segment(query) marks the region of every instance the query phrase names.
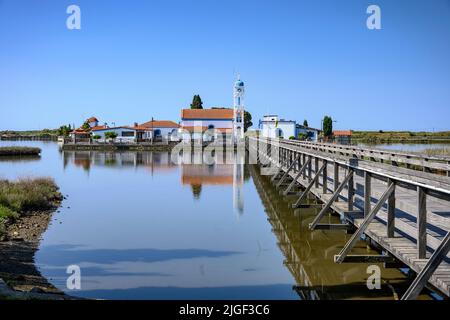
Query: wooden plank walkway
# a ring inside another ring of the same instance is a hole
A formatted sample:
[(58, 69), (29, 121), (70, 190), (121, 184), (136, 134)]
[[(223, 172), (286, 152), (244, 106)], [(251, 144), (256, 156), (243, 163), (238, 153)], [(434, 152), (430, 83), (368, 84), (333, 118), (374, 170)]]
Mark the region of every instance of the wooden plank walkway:
[[(275, 159), (264, 152), (258, 155), (282, 173), (273, 176), (278, 187), (285, 189), (290, 185), (297, 184), (306, 189), (324, 204), (328, 204), (331, 209), (340, 214), (342, 218), (356, 227), (364, 229), (363, 233), (394, 257), (404, 263), (417, 273), (423, 271), (433, 253), (440, 248), (450, 229), (450, 177), (403, 168), (399, 168), (391, 164), (375, 163), (340, 154), (331, 154), (326, 151), (311, 150), (291, 143), (282, 142), (276, 146), (279, 150), (279, 159)], [(450, 297), (450, 255), (447, 250), (433, 274), (427, 282), (433, 288)], [(391, 190), (387, 203), (380, 203), (380, 209), (375, 214), (373, 220), (364, 225), (364, 219), (384, 195)], [(352, 171), (351, 177), (339, 194), (338, 201), (333, 201), (334, 190), (346, 177)], [(427, 192), (425, 203), (422, 207), (418, 205), (418, 191), (422, 188), (426, 188)], [(370, 176), (370, 207), (365, 203), (367, 176)], [(315, 158), (308, 165), (307, 158)], [(300, 172), (303, 165), (305, 170)], [(422, 208), (423, 213), (418, 212)]]

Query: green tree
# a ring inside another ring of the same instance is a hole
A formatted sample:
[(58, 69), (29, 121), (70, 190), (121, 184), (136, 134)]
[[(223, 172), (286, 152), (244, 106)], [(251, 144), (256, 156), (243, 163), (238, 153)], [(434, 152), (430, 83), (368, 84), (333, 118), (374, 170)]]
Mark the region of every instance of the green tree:
[(305, 119), (303, 123), (304, 128), (305, 127), (309, 127), (308, 123), (309, 122)]
[(323, 120), (323, 132), (324, 136), (328, 138), (332, 136), (333, 130), (333, 122), (331, 117), (329, 116), (325, 116)]
[(105, 139), (109, 139), (113, 140), (117, 138), (117, 136), (118, 136), (116, 132), (106, 132), (105, 135)]
[(307, 139), (307, 135), (304, 133), (299, 133), (297, 138), (299, 138), (297, 139), (303, 141)]
[(201, 198), (200, 197), (202, 189), (202, 185), (200, 184), (191, 184), (191, 186), (194, 198), (195, 199), (197, 200)]
[(90, 130), (91, 129), (89, 123), (87, 122), (85, 122), (82, 126), (81, 128), (86, 131)]
[(63, 136), (65, 137), (69, 136), (69, 135), (72, 130), (71, 125), (70, 127), (70, 123), (68, 126), (64, 125), (59, 127), (58, 131), (57, 129), (57, 133), (59, 136)]
[(194, 95), (192, 104), (190, 105), (191, 109), (203, 109), (203, 103), (201, 99), (200, 95)]
[(252, 116), (249, 112), (245, 110), (244, 113), (244, 132), (247, 132), (248, 128), (249, 128), (253, 125), (252, 120)]

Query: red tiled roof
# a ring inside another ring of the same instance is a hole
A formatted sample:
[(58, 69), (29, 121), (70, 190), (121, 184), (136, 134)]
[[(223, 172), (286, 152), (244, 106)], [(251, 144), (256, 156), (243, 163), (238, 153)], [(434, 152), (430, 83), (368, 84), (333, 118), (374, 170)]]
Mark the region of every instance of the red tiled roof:
[(166, 120), (152, 120), (154, 121), (149, 121), (144, 123), (140, 125), (140, 127), (153, 128), (177, 128), (181, 127), (176, 123), (172, 121)]
[(92, 117), (88, 119), (87, 118), (87, 122), (90, 122), (88, 123), (93, 122), (98, 122), (98, 119), (96, 117)]
[(72, 134), (79, 135), (89, 135), (90, 133), (90, 131), (87, 131), (81, 128), (79, 128), (74, 130), (70, 133)]
[(91, 131), (100, 130), (106, 129), (108, 127), (104, 125), (102, 126), (96, 126), (91, 128)]
[(225, 119), (229, 120), (234, 118), (234, 110), (232, 109), (182, 109), (181, 114), (181, 118), (184, 119)]
[(350, 130), (335, 130), (337, 131), (333, 131), (333, 135), (336, 136), (350, 136), (352, 135), (352, 131)]

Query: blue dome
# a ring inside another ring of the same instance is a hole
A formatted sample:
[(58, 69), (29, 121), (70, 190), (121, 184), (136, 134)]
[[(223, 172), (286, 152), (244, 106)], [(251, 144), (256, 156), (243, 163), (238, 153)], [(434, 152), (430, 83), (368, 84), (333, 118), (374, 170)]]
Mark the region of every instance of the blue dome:
[(235, 84), (236, 87), (243, 87), (244, 86), (244, 82), (240, 80), (237, 80)]

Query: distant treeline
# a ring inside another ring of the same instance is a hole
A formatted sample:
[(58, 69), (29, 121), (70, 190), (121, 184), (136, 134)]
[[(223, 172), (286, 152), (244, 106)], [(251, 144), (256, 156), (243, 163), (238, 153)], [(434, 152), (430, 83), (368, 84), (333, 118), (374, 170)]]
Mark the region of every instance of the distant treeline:
[(18, 140), (22, 139), (27, 140), (57, 140), (59, 133), (59, 129), (46, 129), (42, 130), (17, 131), (10, 130), (0, 131), (0, 138), (3, 140)]
[(440, 143), (438, 142), (446, 143), (450, 143), (450, 131), (436, 132), (422, 132), (400, 131), (352, 131), (352, 138), (353, 142), (374, 143)]

